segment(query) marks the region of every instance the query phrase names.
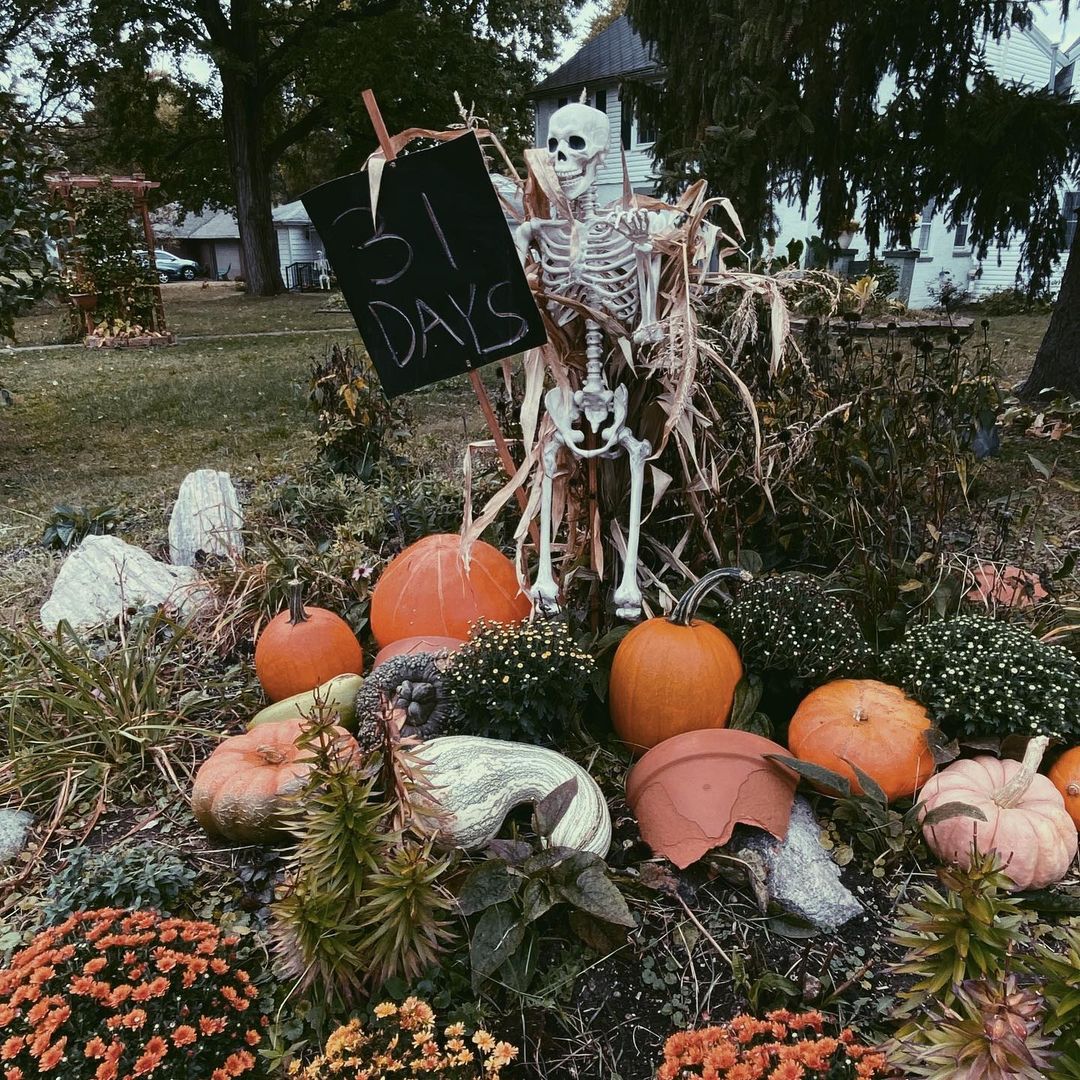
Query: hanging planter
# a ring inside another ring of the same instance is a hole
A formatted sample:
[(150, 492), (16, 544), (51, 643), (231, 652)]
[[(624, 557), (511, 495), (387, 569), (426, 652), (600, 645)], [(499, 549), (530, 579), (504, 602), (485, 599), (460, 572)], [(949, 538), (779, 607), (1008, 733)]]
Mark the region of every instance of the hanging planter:
[(725, 567), (702, 576), (682, 597), (669, 616), (652, 618), (633, 628), (618, 646), (610, 673), (609, 706), (612, 723), (619, 737), (635, 752), (641, 752), (673, 736), (696, 730), (725, 727), (729, 720), (736, 687), (744, 672), (735, 644), (715, 625), (694, 619), (701, 600), (715, 587), (728, 579), (748, 584), (753, 578), (746, 570)]

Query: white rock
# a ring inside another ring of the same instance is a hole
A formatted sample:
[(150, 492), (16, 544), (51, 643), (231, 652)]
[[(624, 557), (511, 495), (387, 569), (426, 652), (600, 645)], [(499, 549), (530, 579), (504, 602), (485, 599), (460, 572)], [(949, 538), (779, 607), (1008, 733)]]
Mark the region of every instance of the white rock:
[(63, 619), (80, 631), (113, 620), (127, 608), (162, 604), (174, 608), (181, 615), (190, 615), (212, 599), (211, 592), (192, 568), (172, 566), (156, 561), (148, 553), (113, 536), (91, 534), (65, 559), (48, 600), (42, 606), (39, 619), (47, 630), (54, 630)]
[(244, 547), (242, 536), (243, 515), (237, 495), (228, 472), (209, 469), (201, 469), (189, 473), (182, 482), (170, 519), (169, 528), (170, 560), (176, 566), (193, 566), (197, 552), (234, 558), (243, 554)]

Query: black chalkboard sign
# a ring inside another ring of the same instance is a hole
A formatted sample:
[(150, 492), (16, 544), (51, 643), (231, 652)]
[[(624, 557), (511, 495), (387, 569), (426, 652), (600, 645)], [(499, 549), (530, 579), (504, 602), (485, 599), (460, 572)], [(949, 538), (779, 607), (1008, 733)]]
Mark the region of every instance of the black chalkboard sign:
[(395, 159), (384, 167), (377, 203), (377, 221), (373, 223), (368, 172), (341, 177), (312, 189), (301, 198), (326, 248), (326, 253), (388, 396), (395, 396), (542, 344), (546, 339), (542, 319), (525, 278), (502, 209), (488, 175), (478, 141), (472, 132), (445, 143)]

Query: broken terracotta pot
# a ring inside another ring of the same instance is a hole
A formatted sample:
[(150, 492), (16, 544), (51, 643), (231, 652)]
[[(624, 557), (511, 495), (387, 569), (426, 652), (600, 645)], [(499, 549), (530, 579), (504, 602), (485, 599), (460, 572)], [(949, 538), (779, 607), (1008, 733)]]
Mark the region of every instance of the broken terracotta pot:
[(965, 595), (965, 600), (1021, 610), (1032, 607), (1049, 595), (1041, 583), (1037, 574), (1015, 566), (998, 567), (990, 562), (981, 566), (973, 572), (973, 586)]
[(710, 729), (683, 733), (666, 740), (649, 750), (632, 769), (626, 782), (627, 800), (638, 821), (642, 837), (655, 853), (664, 856), (682, 870), (714, 848), (727, 843), (737, 822), (760, 827), (782, 841), (786, 837), (797, 781), (796, 773), (765, 758), (769, 754), (788, 755), (781, 745), (753, 733), (729, 729)]

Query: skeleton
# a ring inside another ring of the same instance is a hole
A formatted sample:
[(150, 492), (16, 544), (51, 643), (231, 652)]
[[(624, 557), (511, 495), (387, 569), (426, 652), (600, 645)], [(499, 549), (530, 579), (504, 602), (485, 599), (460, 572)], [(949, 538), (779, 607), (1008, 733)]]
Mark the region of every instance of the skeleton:
[[(546, 293), (573, 300), (608, 316), (633, 332), (635, 342), (657, 341), (661, 331), (655, 319), (660, 261), (649, 238), (667, 224), (666, 215), (639, 209), (597, 209), (595, 179), (608, 149), (610, 130), (606, 114), (579, 102), (558, 108), (549, 121), (548, 148), (559, 185), (569, 203), (571, 215), (525, 221), (516, 231), (516, 241), (523, 263), (535, 252)], [(613, 596), (618, 617), (633, 619), (641, 615), (642, 595), (636, 580), (645, 464), (652, 450), (649, 440), (637, 439), (626, 423), (629, 390), (622, 384), (610, 388), (603, 367), (603, 334), (598, 321), (585, 316), (586, 375), (578, 391), (555, 387), (545, 395), (545, 406), (555, 429), (543, 446), (539, 567), (531, 593), (534, 605), (546, 615), (558, 611), (558, 590), (552, 567), (552, 501), (559, 449), (564, 446), (577, 458), (614, 458), (627, 453), (631, 480), (630, 512), (623, 573)], [(576, 310), (552, 298), (547, 306), (559, 326), (578, 316)], [(599, 443), (594, 448), (585, 448), (586, 433), (578, 426), (583, 417)]]

